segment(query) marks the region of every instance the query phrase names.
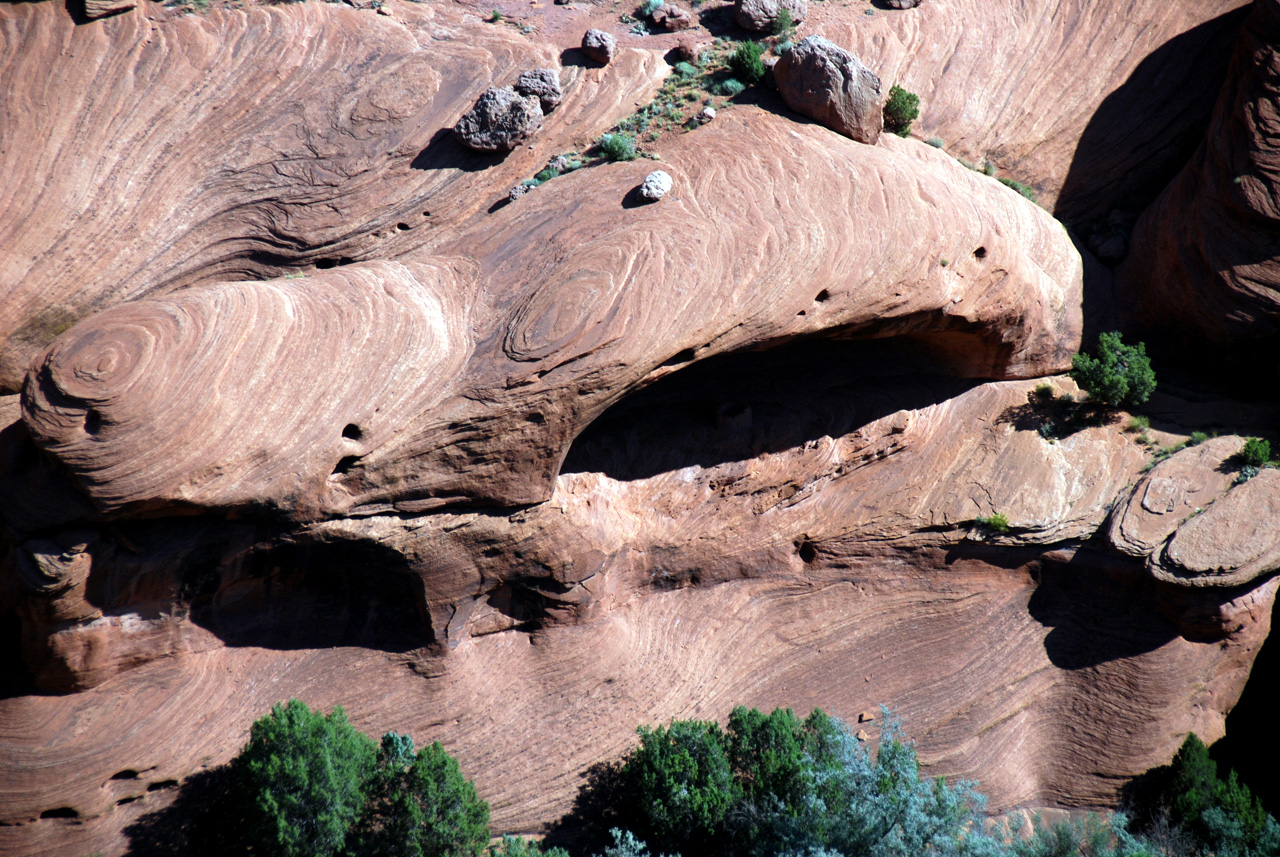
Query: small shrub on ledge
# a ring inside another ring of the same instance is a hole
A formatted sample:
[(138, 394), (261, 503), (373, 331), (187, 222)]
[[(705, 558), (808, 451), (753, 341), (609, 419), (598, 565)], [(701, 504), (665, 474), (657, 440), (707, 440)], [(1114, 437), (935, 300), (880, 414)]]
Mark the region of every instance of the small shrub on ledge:
[(986, 529), (999, 534), (1006, 534), (1010, 532), (1010, 525), (1006, 515), (1002, 513), (993, 513), (993, 515), (977, 518), (976, 523)]

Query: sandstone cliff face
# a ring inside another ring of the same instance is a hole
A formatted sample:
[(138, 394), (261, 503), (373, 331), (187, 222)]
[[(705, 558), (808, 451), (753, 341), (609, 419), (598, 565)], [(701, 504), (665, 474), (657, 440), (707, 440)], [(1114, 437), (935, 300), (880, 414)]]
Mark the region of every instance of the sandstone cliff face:
[(1276, 142), (1277, 47), (1280, 43), (1280, 4), (1260, 1), (1254, 5), (1235, 50), (1228, 81), (1219, 98), (1208, 134), (1196, 155), (1136, 226), (1133, 255), (1121, 272), (1121, 282), (1135, 321), (1174, 339), (1184, 347), (1203, 349), (1205, 343), (1233, 346), (1272, 361), (1280, 326), (1280, 299), (1275, 258), (1280, 247), (1280, 215), (1276, 203), (1275, 165), (1280, 157)]
[[(34, 83), (0, 94), (17, 139), (48, 141), (0, 150), (0, 267), (8, 292), (0, 310), (0, 398), (1, 612), (35, 684), (0, 701), (0, 850), (42, 855), (126, 849), (129, 825), (162, 801), (168, 784), (232, 757), (254, 719), (280, 698), (345, 706), (358, 728), (444, 741), (492, 804), (499, 829), (532, 832), (570, 807), (584, 768), (624, 751), (638, 722), (721, 715), (733, 705), (823, 707), (847, 719), (887, 701), (903, 716), (931, 773), (979, 778), (994, 805), (1106, 806), (1123, 780), (1169, 758), (1186, 731), (1217, 737), (1269, 629), (1280, 543), (1275, 471), (1235, 484), (1233, 435), (1181, 451), (1155, 467), (1117, 422), (1053, 439), (1030, 393), (1040, 378), (1079, 396), (1062, 372), (1081, 343), (1086, 262), (1047, 211), (915, 139), (859, 144), (764, 101), (721, 109), (710, 124), (658, 144), (674, 188), (656, 205), (637, 205), (634, 191), (652, 163), (601, 164), (559, 177), (507, 204), (508, 189), (563, 152), (581, 151), (660, 86), (667, 41), (626, 36), (607, 67), (580, 65), (573, 50), (593, 13), (555, 6), (529, 13), (546, 36), (485, 24), (463, 7), (396, 4), (392, 16), (313, 3), (186, 16), (149, 7), (76, 28), (60, 6), (0, 6), (0, 69)], [(1115, 5), (1046, 0), (858, 15), (811, 8), (813, 29), (852, 49), (889, 85), (899, 80), (925, 95), (924, 130), (1028, 171), (1051, 201), (1084, 163), (1106, 166), (1070, 203), (1085, 214), (1112, 205), (1111, 176), (1128, 171), (1139, 185), (1169, 166), (1176, 145), (1139, 168), (1140, 137), (1087, 152), (1087, 127), (1121, 86), (1218, 48), (1239, 4), (1125, 4), (1133, 38), (1097, 41)], [(530, 141), (501, 158), (463, 150), (448, 132), (485, 89), (550, 66), (565, 96)], [(1140, 113), (1181, 129), (1196, 125), (1195, 99), (1157, 98)], [(1084, 65), (1092, 83), (1042, 97)], [(1011, 526), (1003, 535), (977, 522), (999, 512)]]

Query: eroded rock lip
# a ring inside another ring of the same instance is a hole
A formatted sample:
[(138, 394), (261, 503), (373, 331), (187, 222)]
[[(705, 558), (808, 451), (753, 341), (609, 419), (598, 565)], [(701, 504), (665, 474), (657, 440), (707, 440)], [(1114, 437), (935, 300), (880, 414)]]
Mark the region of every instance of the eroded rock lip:
[[(436, 402), (471, 350), (464, 323), (466, 283), (449, 266), (376, 262), (344, 267), (297, 280), (226, 284), (185, 291), (170, 298), (133, 302), (96, 315), (60, 338), (29, 377), (23, 396), (24, 423), (40, 444), (73, 467), (83, 489), (100, 510), (111, 513), (136, 504), (285, 507), (300, 510), (343, 506), (344, 484), (366, 455), (395, 433), (391, 426)], [(142, 432), (149, 438), (145, 446), (131, 449)]]
[(1111, 545), (1129, 556), (1146, 558), (1161, 547), (1180, 525), (1212, 504), (1230, 489), (1235, 474), (1226, 464), (1239, 451), (1240, 439), (1235, 437), (1219, 437), (1182, 450), (1159, 463), (1139, 481), (1127, 499), (1112, 516), (1108, 534)]
[(841, 134), (863, 143), (876, 144), (883, 127), (883, 119), (879, 78), (862, 64), (854, 55), (820, 36), (808, 36), (779, 59), (774, 68), (774, 77), (778, 90), (788, 107), (821, 123)]
[(1172, 583), (1195, 586), (1238, 587), (1275, 572), (1280, 566), (1280, 470), (1266, 468), (1257, 475), (1234, 487), (1204, 512), (1180, 526), (1160, 552), (1152, 555), (1148, 561), (1148, 568), (1158, 579)]
[(510, 151), (540, 130), (544, 116), (539, 95), (523, 95), (513, 86), (498, 88), (489, 88), (478, 100), (474, 107), (461, 118), (453, 130), (454, 136), (469, 148), (486, 152)]

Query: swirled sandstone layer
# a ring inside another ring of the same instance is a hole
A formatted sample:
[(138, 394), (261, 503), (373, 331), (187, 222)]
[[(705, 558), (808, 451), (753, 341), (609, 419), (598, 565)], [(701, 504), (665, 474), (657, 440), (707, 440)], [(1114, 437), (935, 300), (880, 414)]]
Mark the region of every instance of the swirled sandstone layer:
[[(559, 65), (559, 50), (445, 5), (404, 4), (397, 19), (324, 2), (185, 15), (155, 4), (78, 28), (60, 3), (0, 4), (0, 79), (23, 82), (0, 91), (0, 120), (7, 141), (0, 151), (0, 382), (0, 390), (16, 391), (31, 360), (74, 321), (121, 302), (198, 283), (277, 276), (291, 269), (354, 260), (399, 258), (481, 213), (509, 188), (563, 151), (584, 147), (656, 86), (667, 67), (657, 54), (625, 50), (605, 70)], [(501, 160), (468, 152), (447, 133), (487, 86), (509, 84), (524, 70), (542, 67), (558, 69), (566, 99), (531, 148)]]
[[(984, 384), (947, 397), (947, 379), (935, 378), (938, 404), (894, 411), (853, 431), (751, 457), (622, 480), (591, 469), (563, 475), (550, 501), (512, 515), (466, 512), (325, 522), (292, 533), (287, 541), (317, 546), (289, 564), (279, 546), (263, 545), (257, 571), (244, 565), (246, 525), (203, 522), (200, 540), (161, 522), (123, 522), (118, 533), (64, 548), (68, 568), (91, 552), (97, 576), (121, 601), (106, 608), (118, 629), (137, 627), (140, 647), (168, 638), (167, 655), (70, 697), (26, 697), (0, 702), (0, 821), (0, 845), (38, 856), (97, 848), (115, 854), (148, 834), (144, 815), (164, 803), (163, 784), (231, 757), (245, 741), (249, 724), (278, 699), (297, 696), (316, 706), (344, 705), (357, 727), (375, 735), (390, 729), (445, 743), (492, 805), (498, 829), (533, 832), (569, 808), (586, 767), (625, 751), (636, 724), (678, 717), (721, 717), (733, 704), (824, 708), (850, 720), (888, 699), (904, 718), (931, 773), (979, 778), (996, 807), (1040, 802), (1088, 807), (1112, 801), (1118, 782), (1170, 758), (1186, 731), (1218, 736), (1268, 626), (1274, 581), (1220, 604), (1211, 591), (1182, 588), (1183, 607), (1231, 610), (1236, 623), (1209, 641), (1191, 640), (1166, 618), (1168, 594), (1133, 561), (1125, 565), (1083, 545), (1144, 458), (1116, 427), (1093, 427), (1053, 444), (1015, 419), (1033, 384)], [(289, 613), (289, 599), (327, 580), (358, 580), (396, 558), (417, 589), (444, 650), (355, 647), (339, 636), (325, 646), (285, 644), (287, 631), (324, 617), (319, 633), (378, 622), (359, 599), (309, 596)], [(771, 393), (758, 398), (736, 431), (763, 438), (785, 429), (790, 409), (770, 406)], [(850, 413), (868, 410), (885, 392), (915, 383), (910, 374), (883, 383), (870, 368), (846, 406)], [(972, 521), (996, 508), (1006, 511), (1013, 532), (996, 537)], [(151, 621), (137, 613), (175, 598), (191, 607)], [(645, 432), (638, 409), (613, 445), (627, 447), (626, 431)], [(58, 809), (78, 813), (78, 824), (37, 816)], [(322, 574), (334, 556), (346, 556), (338, 579)], [(592, 461), (614, 468), (599, 437)], [(107, 732), (90, 727), (106, 711), (114, 712)], [(255, 629), (246, 603), (271, 619)], [(129, 581), (146, 581), (146, 593), (125, 591)]]
[(1257, 0), (1244, 27), (1210, 129), (1195, 157), (1139, 221), (1133, 237), (1134, 252), (1120, 272), (1120, 286), (1135, 324), (1188, 348), (1202, 349), (1207, 342), (1272, 361), (1280, 332), (1280, 199), (1280, 117), (1275, 110), (1280, 88), (1280, 2)]
[[(349, 267), (298, 283), (223, 285), (116, 308), (73, 328), (55, 343), (30, 378), (24, 399), (28, 425), (40, 444), (70, 468), (103, 512), (178, 503), (220, 507), (266, 503), (297, 515), (426, 510), (461, 500), (515, 505), (546, 500), (571, 439), (618, 397), (691, 361), (798, 338), (835, 335), (912, 338), (950, 372), (967, 377), (1030, 377), (1064, 369), (1079, 343), (1081, 260), (1059, 223), (1009, 189), (912, 140), (871, 148), (757, 109), (744, 109), (674, 143), (664, 161), (678, 185), (658, 206), (636, 206), (629, 200), (648, 168), (638, 163), (600, 167), (560, 177), (460, 234), (442, 252), (476, 261), (476, 306), (443, 298), (466, 287), (437, 272), (438, 329), (458, 332), (384, 365), (398, 347), (391, 321), (381, 331), (376, 308), (363, 309), (354, 335), (320, 297), (350, 288), (376, 294), (379, 281), (409, 270), (392, 266)], [(328, 493), (326, 480), (345, 455), (359, 455), (342, 480), (342, 492)], [(361, 432), (380, 407), (370, 435), (345, 451), (340, 433), (348, 422)], [(443, 348), (451, 362), (424, 367)], [(470, 327), (474, 353), (456, 340)]]
[(854, 51), (889, 87), (897, 84), (921, 96), (921, 114), (912, 131), (921, 138), (938, 137), (949, 151), (980, 166), (987, 160), (1003, 173), (1033, 185), (1042, 203), (1065, 221), (1084, 222), (1119, 208), (1136, 216), (1187, 161), (1210, 117), (1240, 21), (1244, 0), (1154, 0), (1093, 2), (1089, 0), (1020, 0), (1016, 2), (953, 1), (897, 11), (810, 5), (813, 30)]
[(81, 485), (101, 511), (133, 506), (274, 507), (301, 509), (342, 505), (341, 478), (364, 454), (431, 410), (470, 354), (467, 267), (377, 262), (353, 265), (299, 279), (189, 289), (166, 298), (134, 302), (101, 312), (58, 341), (30, 376), (24, 392), (26, 423), (36, 440), (74, 470)]

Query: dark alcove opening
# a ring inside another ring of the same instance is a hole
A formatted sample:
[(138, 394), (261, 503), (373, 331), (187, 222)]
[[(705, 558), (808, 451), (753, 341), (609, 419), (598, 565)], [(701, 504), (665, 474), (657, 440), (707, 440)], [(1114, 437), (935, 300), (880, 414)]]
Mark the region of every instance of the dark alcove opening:
[[(586, 428), (572, 444), (562, 468), (563, 473), (600, 472), (619, 480), (640, 479), (694, 465), (706, 467), (797, 447), (823, 436), (840, 437), (897, 410), (922, 408), (950, 399), (983, 382), (950, 375), (947, 367), (957, 361), (948, 353), (963, 337), (953, 333), (942, 340), (913, 336), (863, 340), (809, 339), (766, 350), (716, 356), (688, 366), (617, 402)], [(987, 348), (975, 338), (971, 348), (981, 350)]]

